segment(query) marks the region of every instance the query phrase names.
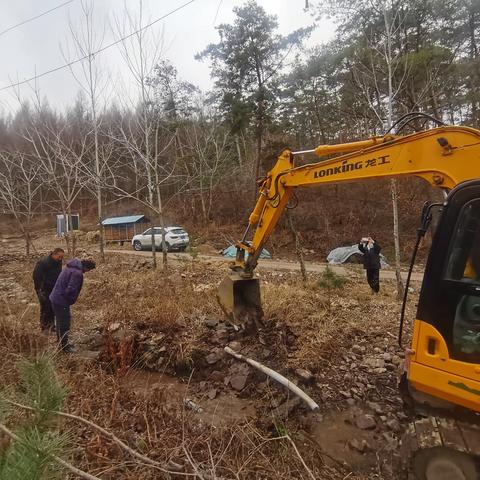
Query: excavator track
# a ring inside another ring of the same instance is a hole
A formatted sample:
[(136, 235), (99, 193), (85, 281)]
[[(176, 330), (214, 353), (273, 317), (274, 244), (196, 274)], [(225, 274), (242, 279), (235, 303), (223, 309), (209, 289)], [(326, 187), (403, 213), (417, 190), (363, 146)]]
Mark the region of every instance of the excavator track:
[(400, 454), (403, 462), (402, 468), (408, 480), (475, 480), (480, 479), (480, 426), (471, 423), (439, 416), (428, 416), (410, 423), (402, 439)]

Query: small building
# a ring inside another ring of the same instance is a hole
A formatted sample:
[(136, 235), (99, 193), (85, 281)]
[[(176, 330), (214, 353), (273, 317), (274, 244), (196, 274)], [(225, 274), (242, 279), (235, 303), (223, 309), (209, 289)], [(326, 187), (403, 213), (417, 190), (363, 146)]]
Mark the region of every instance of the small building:
[(73, 214), (67, 215), (61, 214), (57, 214), (56, 219), (56, 225), (57, 237), (64, 237), (66, 233), (80, 229), (80, 214)]
[(104, 228), (105, 238), (106, 242), (117, 242), (122, 243), (126, 241), (131, 241), (134, 235), (142, 233), (147, 229), (150, 221), (143, 215), (131, 215), (127, 216), (112, 217), (105, 219), (101, 222)]

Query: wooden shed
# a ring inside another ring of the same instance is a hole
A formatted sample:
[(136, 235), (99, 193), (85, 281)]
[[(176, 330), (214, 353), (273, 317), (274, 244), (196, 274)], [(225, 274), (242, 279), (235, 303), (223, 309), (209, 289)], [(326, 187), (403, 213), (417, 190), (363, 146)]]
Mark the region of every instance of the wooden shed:
[(131, 241), (134, 235), (142, 233), (147, 229), (150, 221), (143, 215), (131, 215), (129, 216), (123, 216), (107, 218), (102, 221), (102, 225), (104, 226), (105, 238), (106, 242), (120, 242)]

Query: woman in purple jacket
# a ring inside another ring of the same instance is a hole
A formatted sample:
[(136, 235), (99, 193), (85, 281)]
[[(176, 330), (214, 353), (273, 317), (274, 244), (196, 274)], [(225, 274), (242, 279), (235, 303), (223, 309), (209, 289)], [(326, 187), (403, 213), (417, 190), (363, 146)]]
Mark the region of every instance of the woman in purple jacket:
[(70, 306), (76, 302), (81, 290), (83, 283), (83, 273), (95, 269), (96, 263), (92, 260), (82, 260), (75, 258), (68, 262), (66, 266), (61, 272), (49, 297), (55, 316), (57, 338), (58, 338), (61, 348), (66, 353), (74, 353), (73, 347), (68, 340), (68, 336), (70, 328), (71, 320)]

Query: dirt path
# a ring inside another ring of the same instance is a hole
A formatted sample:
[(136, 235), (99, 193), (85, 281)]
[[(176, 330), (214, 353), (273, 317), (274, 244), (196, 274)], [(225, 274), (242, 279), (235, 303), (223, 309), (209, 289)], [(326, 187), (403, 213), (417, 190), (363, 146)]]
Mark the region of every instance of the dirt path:
[[(298, 271), (299, 267), (298, 263), (293, 261), (279, 260), (270, 260), (260, 259), (258, 266), (258, 270), (279, 271)], [(363, 275), (363, 271), (338, 265), (329, 266), (336, 274), (344, 276), (357, 278)], [(195, 259), (207, 262), (223, 263), (227, 264), (230, 260), (219, 255), (208, 255), (200, 254)], [(107, 252), (112, 253), (150, 257), (151, 251), (141, 251), (114, 249), (108, 249)], [(320, 273), (324, 272), (328, 264), (324, 263), (319, 263), (305, 262), (307, 272), (316, 273)], [(169, 258), (179, 262), (191, 261), (192, 257), (187, 253), (174, 252), (169, 254)], [(381, 270), (380, 275), (381, 279), (388, 280), (395, 280), (395, 270)], [(412, 275), (412, 281), (422, 281), (423, 277), (423, 273), (415, 271)], [(402, 276), (405, 281), (407, 276), (407, 272), (402, 272)]]

